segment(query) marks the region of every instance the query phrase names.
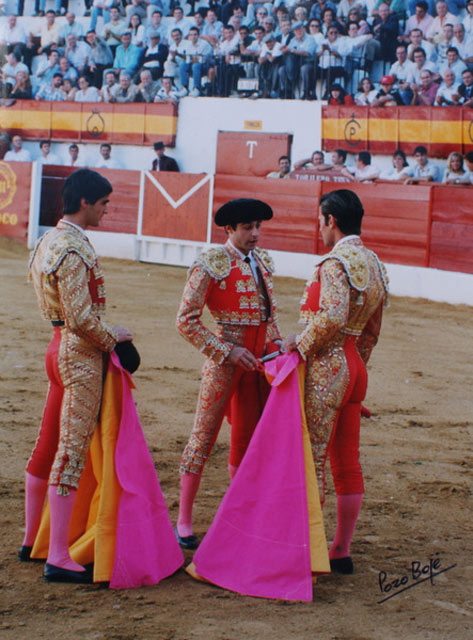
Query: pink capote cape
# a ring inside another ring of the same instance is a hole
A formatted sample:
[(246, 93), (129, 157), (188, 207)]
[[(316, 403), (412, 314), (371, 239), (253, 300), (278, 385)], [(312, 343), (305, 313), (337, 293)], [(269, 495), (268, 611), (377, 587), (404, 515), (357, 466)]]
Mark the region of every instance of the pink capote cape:
[[(149, 452), (132, 396), (133, 383), (130, 375), (121, 366), (117, 355), (112, 351), (104, 386), (100, 422), (93, 436), (87, 462), (78, 488), (70, 532), (70, 549), (72, 558), (83, 565), (94, 562), (94, 582), (108, 581), (110, 588), (128, 588), (156, 584), (179, 569), (183, 563), (183, 557), (171, 524), (152, 458)], [(49, 538), (49, 509), (46, 508), (33, 550), (32, 557), (47, 557)]]
[(266, 371), (273, 379), (271, 392), (246, 454), (220, 506), (212, 524), (194, 556), (189, 572), (217, 585), (247, 595), (292, 600), (312, 601), (312, 572), (330, 572), (328, 555), (312, 458), (307, 452), (308, 438), (300, 392), (303, 388), (303, 363), (296, 352), (279, 357), (266, 365)]

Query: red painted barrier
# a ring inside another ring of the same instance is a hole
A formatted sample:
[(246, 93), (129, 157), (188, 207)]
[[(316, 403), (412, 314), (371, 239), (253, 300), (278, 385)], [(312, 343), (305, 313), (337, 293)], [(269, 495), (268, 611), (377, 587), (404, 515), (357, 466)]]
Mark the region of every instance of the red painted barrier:
[[(136, 234), (137, 230), (140, 177), (140, 172), (136, 171), (100, 169), (95, 169), (110, 181), (113, 187), (113, 192), (111, 196), (107, 215), (102, 218), (100, 225), (100, 230), (110, 232)], [(54, 226), (62, 215), (62, 205), (61, 192), (63, 183), (66, 177), (72, 173), (75, 169), (71, 167), (45, 165), (43, 169), (43, 173), (40, 216), (40, 224), (46, 226)]]
[[(274, 215), (273, 219), (264, 223), (264, 232), (261, 237), (260, 246), (277, 250), (301, 252), (306, 253), (317, 253), (318, 211), (318, 202), (321, 191), (321, 183), (310, 181), (304, 182), (288, 179), (254, 178), (243, 176), (216, 175), (214, 193), (214, 213), (225, 202), (234, 198), (249, 197), (264, 200), (273, 208)], [(212, 233), (212, 242), (222, 242), (225, 238), (224, 232), (213, 224)]]
[(186, 174), (174, 172), (151, 172), (145, 182), (142, 234), (151, 236), (205, 242), (207, 238), (207, 227), (209, 203), (209, 180), (205, 180), (206, 174)]
[(31, 163), (19, 162), (9, 162), (0, 161), (0, 236), (14, 238), (23, 242), (27, 242), (28, 228), (31, 173)]
[(340, 185), (336, 183), (322, 183), (322, 194), (344, 187), (350, 189), (360, 196), (365, 212), (362, 237), (367, 246), (376, 252), (383, 261), (398, 264), (405, 264), (428, 267), (428, 243), (430, 224), (430, 186), (406, 185), (389, 183), (371, 184), (351, 183), (347, 185)]
[(472, 205), (473, 189), (452, 186), (444, 187), (433, 187), (432, 210), (431, 252), (429, 266), (450, 271), (458, 271), (468, 273), (473, 273), (473, 209)]
[[(359, 195), (365, 208), (362, 237), (368, 247), (376, 251), (382, 260), (389, 263), (436, 268), (473, 274), (473, 216), (471, 204), (473, 189), (469, 187), (434, 185), (404, 185), (380, 182), (372, 184), (351, 183), (342, 187), (351, 189)], [(274, 210), (274, 219), (265, 223), (260, 245), (265, 248), (297, 253), (322, 254), (327, 252), (318, 234), (318, 203), (322, 195), (340, 187), (338, 183), (257, 178), (216, 174), (214, 185), (213, 213), (225, 202), (233, 198), (252, 197), (267, 201)], [(143, 235), (202, 242), (206, 241), (209, 191), (209, 179), (205, 174), (151, 173), (151, 177), (159, 182), (160, 188), (147, 176), (143, 196)], [(31, 166), (27, 163), (0, 163), (0, 234), (26, 240)], [(99, 170), (114, 186), (108, 213), (98, 230), (132, 234), (137, 234), (140, 182), (141, 172), (135, 171)], [(41, 225), (54, 225), (61, 215), (60, 194), (64, 178), (72, 172), (73, 168), (45, 166), (44, 170), (41, 205)], [(225, 232), (213, 224), (210, 241), (218, 243), (225, 241)]]

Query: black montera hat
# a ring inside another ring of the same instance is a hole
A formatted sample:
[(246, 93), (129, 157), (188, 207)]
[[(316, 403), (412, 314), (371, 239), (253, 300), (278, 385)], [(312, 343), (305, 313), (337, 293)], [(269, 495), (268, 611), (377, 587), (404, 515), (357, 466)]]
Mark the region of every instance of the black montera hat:
[(217, 226), (234, 225), (240, 223), (245, 223), (262, 220), (270, 220), (273, 216), (273, 212), (270, 206), (266, 203), (260, 200), (248, 198), (241, 198), (232, 200), (226, 203), (219, 208), (215, 215), (215, 223)]
[(140, 364), (140, 356), (132, 341), (124, 341), (116, 344), (114, 349), (120, 361), (121, 366), (131, 374), (135, 372), (138, 368)]

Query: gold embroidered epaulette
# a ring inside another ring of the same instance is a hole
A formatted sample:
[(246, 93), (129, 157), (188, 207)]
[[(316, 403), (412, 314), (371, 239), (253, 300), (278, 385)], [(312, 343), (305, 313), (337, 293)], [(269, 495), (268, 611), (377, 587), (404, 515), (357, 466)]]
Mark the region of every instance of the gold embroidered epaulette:
[(361, 292), (365, 290), (368, 284), (369, 270), (367, 255), (366, 251), (363, 247), (357, 246), (347, 243), (343, 243), (321, 259), (320, 264), (329, 259), (337, 259), (343, 266), (347, 274), (350, 285), (356, 290)]
[(227, 277), (229, 275), (231, 268), (231, 260), (229, 255), (223, 246), (222, 247), (212, 248), (207, 251), (200, 254), (195, 262), (190, 269), (191, 272), (195, 265), (201, 265), (209, 274), (213, 278), (220, 280)]
[(257, 248), (253, 251), (269, 272), (273, 273), (275, 268), (273, 259), (266, 250)]
[(51, 239), (45, 252), (42, 268), (43, 272), (48, 275), (56, 271), (67, 254), (73, 252), (77, 253), (90, 270), (94, 265), (96, 260), (94, 251), (86, 239), (82, 239), (78, 234), (73, 231), (63, 230), (57, 231), (51, 231), (56, 236)]

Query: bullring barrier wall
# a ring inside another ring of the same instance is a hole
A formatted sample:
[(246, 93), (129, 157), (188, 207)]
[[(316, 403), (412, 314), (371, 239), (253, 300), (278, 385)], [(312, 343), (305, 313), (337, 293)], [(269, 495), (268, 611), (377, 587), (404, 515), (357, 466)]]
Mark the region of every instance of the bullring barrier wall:
[[(338, 183), (271, 179), (225, 175), (165, 173), (99, 169), (101, 173), (112, 182), (114, 191), (108, 211), (98, 231), (89, 231), (100, 255), (184, 266), (188, 266), (203, 249), (224, 240), (224, 232), (213, 224), (213, 214), (223, 202), (236, 197), (255, 197), (267, 201), (274, 209), (274, 219), (265, 223), (260, 245), (271, 250), (275, 258), (278, 274), (303, 278), (310, 275), (317, 255), (325, 253), (318, 226), (317, 204), (322, 194), (341, 187)], [(471, 212), (471, 187), (437, 185), (426, 186), (385, 183), (365, 184), (344, 185), (359, 194), (366, 209), (362, 239), (388, 266), (394, 294), (473, 304), (473, 216)], [(64, 179), (74, 169), (65, 167), (41, 166), (36, 163), (0, 163), (0, 234), (22, 240), (31, 246), (37, 236), (48, 227), (54, 225), (61, 215), (60, 193)], [(8, 171), (13, 172), (22, 200), (7, 199), (8, 185), (4, 177)], [(42, 169), (42, 177), (31, 180), (31, 176)], [(29, 221), (27, 225), (26, 205), (29, 201)]]

